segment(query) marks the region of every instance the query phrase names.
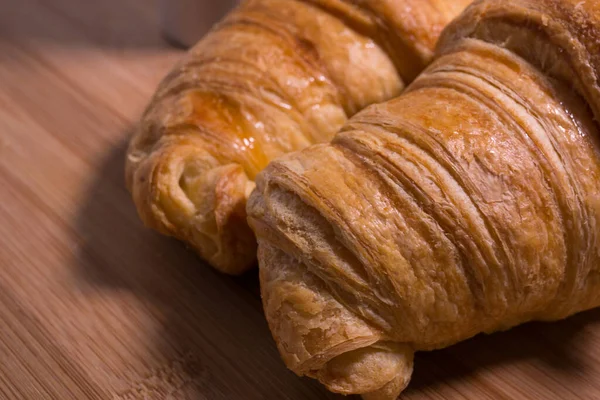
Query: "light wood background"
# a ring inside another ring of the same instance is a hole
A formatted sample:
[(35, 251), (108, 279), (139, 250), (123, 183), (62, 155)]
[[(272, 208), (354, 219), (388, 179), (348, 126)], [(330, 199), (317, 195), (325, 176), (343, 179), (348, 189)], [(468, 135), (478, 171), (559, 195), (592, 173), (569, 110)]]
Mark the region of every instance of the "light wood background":
[[(255, 272), (236, 280), (213, 272), (181, 244), (142, 228), (123, 183), (123, 164), (126, 141), (156, 83), (181, 53), (167, 46), (159, 35), (155, 6), (151, 0), (0, 0), (0, 399), (192, 399), (342, 399), (327, 392), (312, 380), (299, 378), (287, 371), (279, 358), (262, 315)], [(443, 351), (417, 355), (415, 377), (404, 399), (600, 399), (600, 312), (592, 311), (556, 324), (530, 324), (506, 333), (480, 337)]]

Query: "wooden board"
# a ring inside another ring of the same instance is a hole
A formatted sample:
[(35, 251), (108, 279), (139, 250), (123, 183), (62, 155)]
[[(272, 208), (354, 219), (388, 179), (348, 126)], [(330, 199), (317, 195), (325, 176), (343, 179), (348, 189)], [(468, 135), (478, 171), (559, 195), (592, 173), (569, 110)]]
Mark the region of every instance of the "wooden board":
[[(287, 371), (279, 358), (262, 315), (255, 272), (236, 280), (213, 272), (181, 244), (142, 228), (124, 185), (123, 166), (126, 141), (154, 86), (181, 53), (167, 46), (158, 32), (156, 12), (150, 0), (0, 0), (0, 399), (194, 399), (338, 399), (312, 380), (299, 378)], [(530, 324), (506, 333), (479, 337), (443, 351), (417, 355), (415, 377), (404, 399), (600, 399), (600, 311), (592, 311), (555, 324)]]

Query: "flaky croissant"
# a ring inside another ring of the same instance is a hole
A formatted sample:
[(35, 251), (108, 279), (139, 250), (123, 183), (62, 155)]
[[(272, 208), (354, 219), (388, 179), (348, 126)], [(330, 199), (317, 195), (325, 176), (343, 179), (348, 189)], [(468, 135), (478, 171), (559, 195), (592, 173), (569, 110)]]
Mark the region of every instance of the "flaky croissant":
[(467, 5), (470, 0), (379, 0), (375, 1), (321, 0), (251, 0), (244, 2), (209, 33), (162, 82), (144, 115), (127, 153), (126, 177), (140, 216), (148, 226), (187, 242), (215, 267), (222, 271), (234, 274), (242, 272), (254, 264), (256, 257), (256, 241), (246, 221), (246, 199), (254, 187), (254, 178), (271, 160), (285, 153), (303, 148), (311, 144), (329, 141), (347, 118), (368, 105), (395, 97), (426, 65), (432, 56), (435, 43), (443, 27)]
[(442, 348), (483, 332), (490, 333), (532, 320), (556, 320), (600, 305), (600, 91), (600, 2), (576, 0), (487, 0), (474, 2), (441, 36), (436, 60), (398, 99), (370, 107), (353, 117), (330, 144), (314, 146), (276, 161), (258, 176), (257, 188), (248, 203), (249, 220), (258, 238), (261, 287), (266, 318), (285, 363), (296, 373), (317, 378), (333, 392), (361, 394), (367, 399), (395, 399), (410, 381), (414, 352)]

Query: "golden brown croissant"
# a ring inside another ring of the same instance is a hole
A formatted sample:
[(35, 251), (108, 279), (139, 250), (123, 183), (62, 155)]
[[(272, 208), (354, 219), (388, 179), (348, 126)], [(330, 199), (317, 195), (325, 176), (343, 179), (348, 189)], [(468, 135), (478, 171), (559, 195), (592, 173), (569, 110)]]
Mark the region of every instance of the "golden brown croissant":
[(330, 144), (314, 146), (274, 162), (258, 176), (257, 188), (248, 203), (249, 220), (258, 238), (261, 287), (266, 316), (283, 359), (294, 372), (316, 378), (334, 392), (363, 394), (365, 399), (395, 399), (411, 377), (414, 351), (439, 349), (483, 332), (490, 333), (532, 320), (555, 320), (600, 305), (600, 91), (600, 2), (576, 0), (486, 0), (473, 3), (441, 36), (437, 59), (399, 98), (366, 109), (352, 118)]
[(436, 40), (444, 25), (468, 4), (469, 0), (380, 0), (376, 1), (322, 0), (251, 0), (243, 3), (191, 50), (186, 58), (164, 79), (144, 115), (127, 153), (127, 181), (140, 215), (148, 226), (187, 242), (215, 267), (227, 273), (241, 273), (255, 262), (256, 245), (254, 237), (246, 222), (246, 198), (253, 189), (255, 175), (277, 156), (316, 143), (329, 141), (347, 118), (368, 105), (395, 97), (426, 65), (431, 58)]

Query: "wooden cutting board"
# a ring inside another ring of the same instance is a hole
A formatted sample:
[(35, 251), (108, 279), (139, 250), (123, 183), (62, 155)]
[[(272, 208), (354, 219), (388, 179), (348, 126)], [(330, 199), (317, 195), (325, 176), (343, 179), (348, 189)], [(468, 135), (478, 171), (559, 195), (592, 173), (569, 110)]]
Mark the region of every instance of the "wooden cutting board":
[[(156, 12), (150, 0), (0, 0), (0, 399), (194, 399), (338, 399), (312, 380), (299, 378), (287, 371), (279, 358), (262, 315), (256, 272), (236, 279), (214, 273), (182, 245), (142, 228), (124, 185), (123, 164), (126, 141), (155, 84), (182, 53), (167, 46), (159, 36)], [(443, 351), (417, 355), (415, 377), (403, 399), (600, 399), (600, 311), (592, 311), (555, 324), (530, 324), (505, 333), (480, 337)]]

